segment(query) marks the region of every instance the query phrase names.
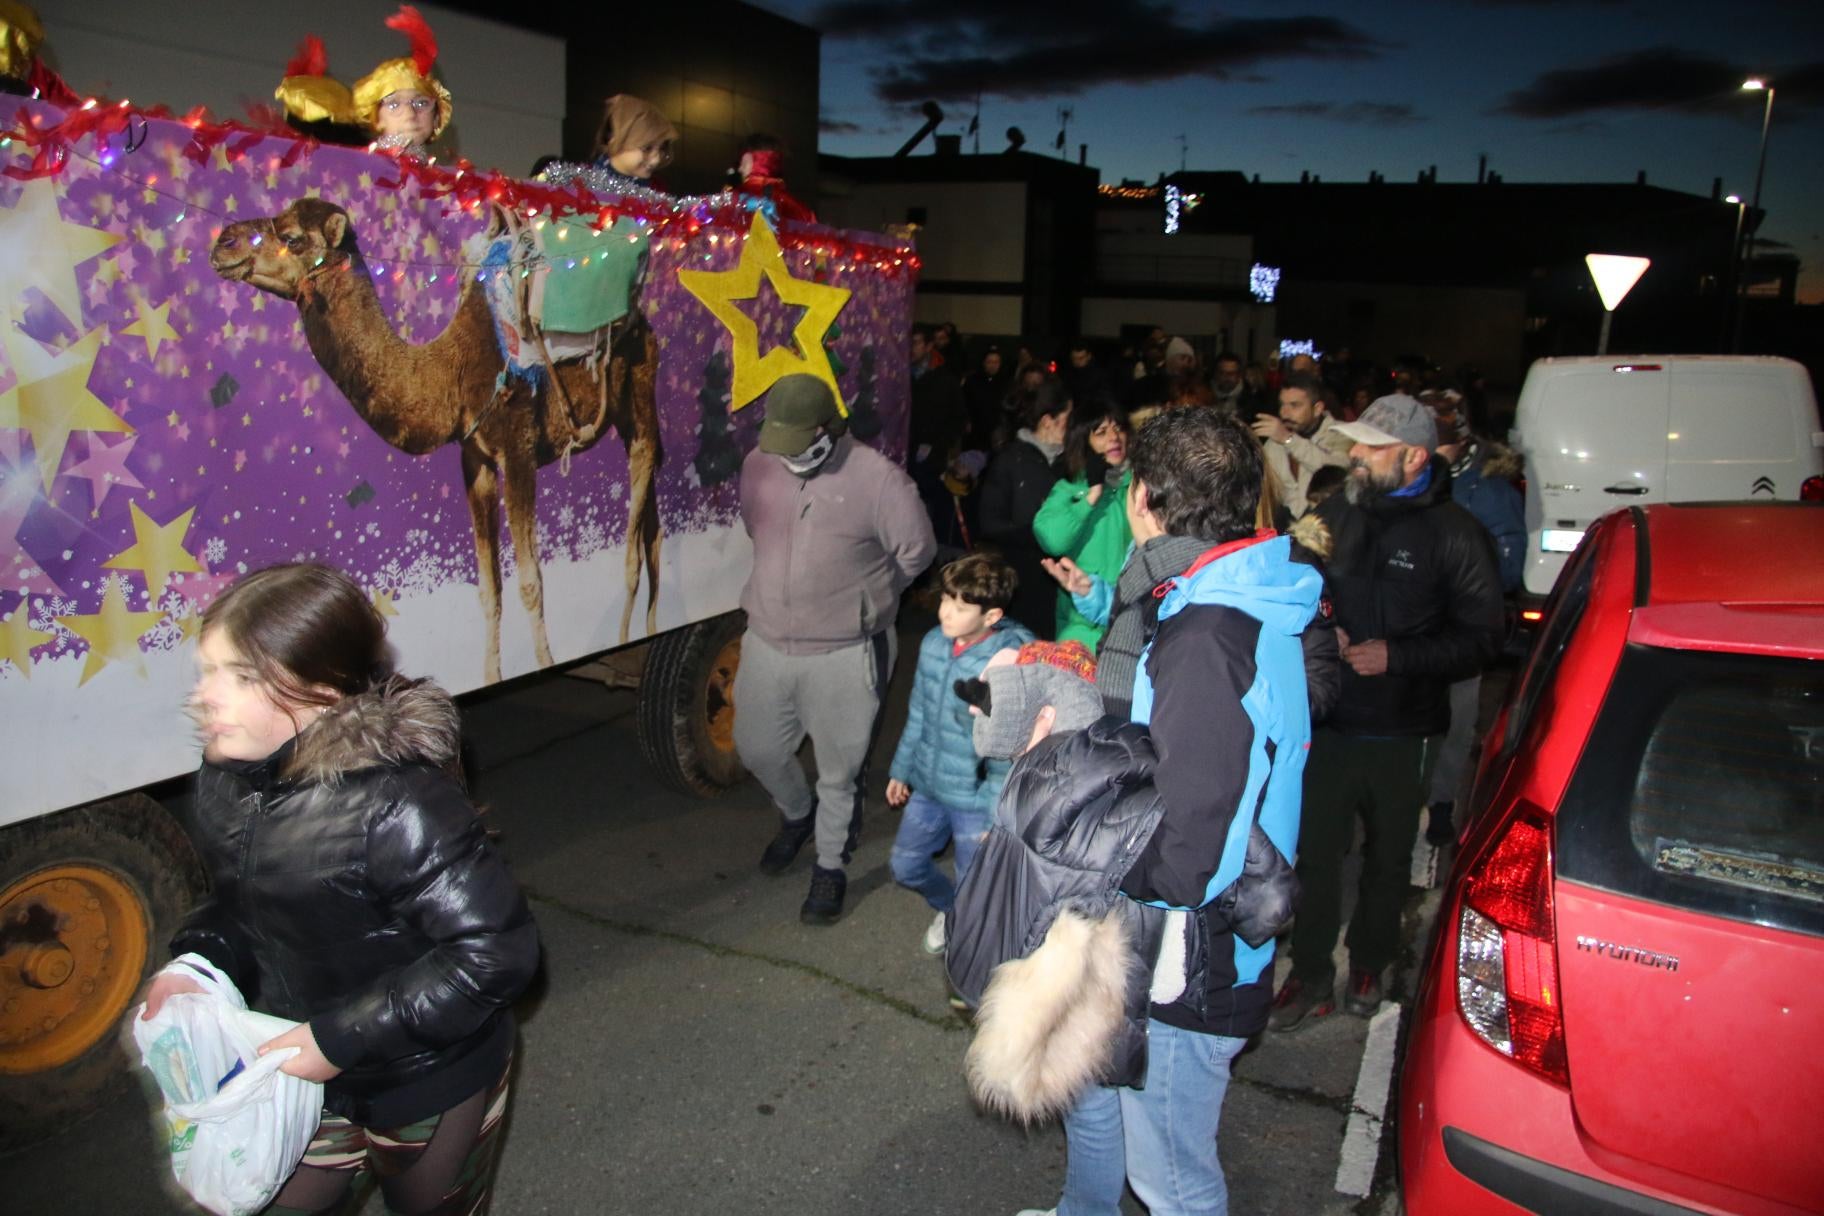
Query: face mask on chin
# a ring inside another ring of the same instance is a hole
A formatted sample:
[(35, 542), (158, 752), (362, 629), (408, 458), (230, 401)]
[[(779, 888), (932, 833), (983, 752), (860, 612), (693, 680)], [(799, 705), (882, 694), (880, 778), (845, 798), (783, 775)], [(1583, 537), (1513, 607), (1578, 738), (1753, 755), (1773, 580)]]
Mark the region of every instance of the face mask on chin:
[(791, 456), (782, 456), (781, 460), (792, 473), (800, 477), (808, 478), (814, 475), (828, 459), (833, 452), (835, 440), (828, 432), (822, 432), (811, 445), (798, 454)]

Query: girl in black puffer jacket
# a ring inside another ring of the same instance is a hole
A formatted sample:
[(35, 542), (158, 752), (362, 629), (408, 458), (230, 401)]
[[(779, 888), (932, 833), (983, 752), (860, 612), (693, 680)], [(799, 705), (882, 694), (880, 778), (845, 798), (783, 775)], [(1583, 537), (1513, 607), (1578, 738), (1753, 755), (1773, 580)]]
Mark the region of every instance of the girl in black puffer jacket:
[[(204, 613), (198, 651), (200, 674), (191, 703), (205, 743), (188, 830), (210, 878), (210, 894), (187, 918), (171, 943), (173, 955), (199, 955), (233, 981), (253, 1007), (302, 1023), (260, 1049), (301, 1048), (283, 1071), (325, 1083), (323, 1121), (308, 1153), (268, 1210), (277, 1213), (334, 1211), (361, 1169), (375, 1169), (389, 1210), (414, 1213), (484, 1210), (516, 1029), (507, 1007), (524, 990), (539, 962), (538, 933), (523, 895), (485, 835), (457, 771), (459, 724), (455, 705), (437, 686), (390, 673), (383, 621), (357, 585), (328, 566), (301, 564), (272, 567), (239, 580)], [(181, 963), (155, 977), (145, 1007), (149, 1018), (172, 993), (200, 989)]]

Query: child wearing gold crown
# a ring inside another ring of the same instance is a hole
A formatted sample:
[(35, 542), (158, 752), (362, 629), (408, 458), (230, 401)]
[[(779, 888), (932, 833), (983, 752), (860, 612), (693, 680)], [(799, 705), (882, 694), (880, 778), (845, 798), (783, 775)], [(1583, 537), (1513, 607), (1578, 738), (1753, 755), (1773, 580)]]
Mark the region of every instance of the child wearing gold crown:
[(355, 83), (352, 90), (329, 75), (322, 41), (314, 35), (306, 39), (298, 55), (291, 62), (275, 94), (291, 117), (303, 123), (328, 122), (357, 125), (374, 136), (373, 149), (428, 159), (429, 145), (446, 130), (453, 110), (451, 94), (432, 74), (438, 50), (435, 36), (421, 14), (413, 6), (403, 5), (385, 24), (409, 37), (410, 55), (385, 61)]

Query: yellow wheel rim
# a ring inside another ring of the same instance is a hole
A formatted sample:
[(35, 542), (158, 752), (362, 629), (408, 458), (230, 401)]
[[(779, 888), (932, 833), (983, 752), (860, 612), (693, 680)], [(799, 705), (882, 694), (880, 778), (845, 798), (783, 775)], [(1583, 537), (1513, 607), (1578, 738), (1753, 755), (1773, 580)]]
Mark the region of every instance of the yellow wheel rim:
[(0, 1074), (28, 1074), (55, 1068), (79, 1057), (114, 1028), (132, 997), (145, 967), (149, 916), (143, 899), (126, 879), (95, 864), (72, 864), (36, 871), (0, 890)]
[(707, 683), (705, 711), (709, 739), (718, 750), (724, 753), (732, 753), (734, 749), (733, 731), (735, 711), (734, 705), (733, 686), (740, 660), (741, 637), (737, 636), (720, 648), (712, 662)]

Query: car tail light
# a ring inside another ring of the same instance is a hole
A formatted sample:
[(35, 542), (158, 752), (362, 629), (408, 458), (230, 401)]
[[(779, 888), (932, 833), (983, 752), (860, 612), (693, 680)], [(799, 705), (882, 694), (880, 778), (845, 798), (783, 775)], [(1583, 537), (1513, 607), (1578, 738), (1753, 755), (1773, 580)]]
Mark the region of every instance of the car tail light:
[(1799, 496), (1801, 501), (1815, 502), (1824, 501), (1824, 476), (1815, 475), (1805, 479), (1802, 483)]
[(1458, 929), (1457, 986), (1460, 1013), (1477, 1036), (1501, 1053), (1558, 1084), (1569, 1085), (1557, 974), (1552, 893), (1551, 835), (1548, 822), (1535, 808), (1516, 812), (1502, 834), (1465, 879)]

